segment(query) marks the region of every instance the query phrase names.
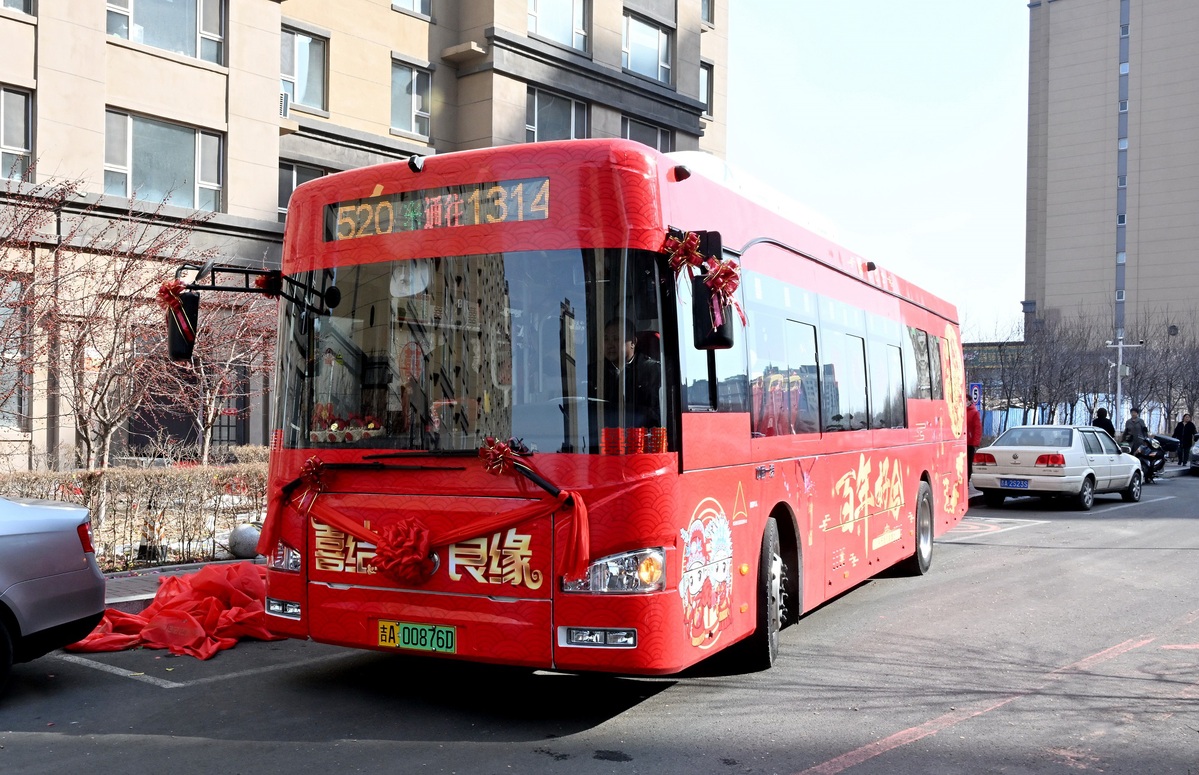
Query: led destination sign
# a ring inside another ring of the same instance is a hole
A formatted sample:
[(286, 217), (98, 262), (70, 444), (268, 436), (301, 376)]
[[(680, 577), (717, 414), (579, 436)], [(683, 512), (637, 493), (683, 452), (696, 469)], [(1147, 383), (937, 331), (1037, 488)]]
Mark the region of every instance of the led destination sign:
[(339, 202), (326, 206), (324, 238), (326, 242), (431, 229), (549, 219), (549, 178), (542, 177), (486, 183), (479, 183), (404, 192)]

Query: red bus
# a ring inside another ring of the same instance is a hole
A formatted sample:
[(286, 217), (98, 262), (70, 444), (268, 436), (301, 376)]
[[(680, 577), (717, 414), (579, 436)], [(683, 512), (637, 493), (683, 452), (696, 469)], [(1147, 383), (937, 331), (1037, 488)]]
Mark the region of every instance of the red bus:
[(768, 667), (777, 657), (779, 632), (805, 612), (894, 565), (920, 575), (929, 569), (934, 538), (955, 526), (966, 510), (963, 366), (954, 307), (646, 146), (623, 140), (583, 140), (511, 146), (438, 155), (331, 175), (298, 187), (289, 206), (282, 271), (265, 273), (257, 285), (282, 296), (269, 510), (259, 549), (268, 559), (268, 614), (275, 633), (346, 646), (569, 671), (663, 674), (677, 672), (729, 646), (748, 667)]

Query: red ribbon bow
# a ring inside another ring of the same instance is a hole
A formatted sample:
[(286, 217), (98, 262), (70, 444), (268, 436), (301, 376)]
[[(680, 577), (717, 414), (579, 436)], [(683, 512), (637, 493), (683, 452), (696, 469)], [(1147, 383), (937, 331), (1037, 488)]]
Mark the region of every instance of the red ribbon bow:
[(270, 298), (276, 298), (281, 295), (283, 283), (281, 273), (277, 272), (272, 272), (268, 274), (258, 276), (255, 280), (255, 286), (263, 291), (264, 295)]
[(479, 456), (483, 460), (485, 470), (495, 475), (499, 475), (514, 467), (520, 455), (514, 450), (510, 444), (499, 441), (493, 437), (487, 437), (484, 442), (484, 446), (479, 449)]
[(704, 280), (705, 284), (711, 289), (712, 293), (711, 297), (714, 329), (720, 327), (723, 323), (723, 309), (731, 304), (737, 310), (743, 325), (747, 325), (747, 319), (735, 298), (735, 294), (740, 282), (739, 265), (734, 261), (730, 259), (712, 263)]
[(703, 269), (707, 264), (709, 260), (699, 252), (699, 235), (693, 232), (684, 233), (676, 229), (669, 229), (661, 252), (667, 253), (669, 265), (677, 278), (683, 269), (687, 270), (689, 277), (694, 277), (695, 268)]
[(163, 282), (157, 293), (157, 303), (168, 311), (169, 318), (173, 320), (181, 335), (190, 343), (195, 343), (195, 334), (182, 307), (180, 296), (186, 289), (185, 283), (177, 279)]

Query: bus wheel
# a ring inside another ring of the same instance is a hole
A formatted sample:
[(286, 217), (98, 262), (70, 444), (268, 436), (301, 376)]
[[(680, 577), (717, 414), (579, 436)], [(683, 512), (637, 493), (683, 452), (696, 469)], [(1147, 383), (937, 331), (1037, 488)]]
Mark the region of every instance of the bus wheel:
[(913, 555), (902, 562), (900, 566), (901, 571), (908, 575), (917, 576), (927, 573), (931, 565), (933, 546), (933, 499), (931, 487), (927, 482), (921, 481), (917, 495), (915, 521), (916, 545)]
[(786, 616), (786, 567), (781, 556), (777, 522), (772, 518), (766, 521), (763, 535), (759, 565), (757, 620), (754, 632), (741, 645), (741, 662), (747, 670), (765, 670), (772, 666), (778, 657), (780, 632)]

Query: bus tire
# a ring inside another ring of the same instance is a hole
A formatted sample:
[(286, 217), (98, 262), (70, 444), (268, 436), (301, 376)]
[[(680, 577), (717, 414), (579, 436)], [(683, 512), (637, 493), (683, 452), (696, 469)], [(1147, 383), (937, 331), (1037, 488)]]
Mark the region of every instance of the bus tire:
[(914, 553), (900, 564), (900, 569), (905, 575), (918, 576), (926, 574), (931, 567), (933, 548), (933, 497), (930, 485), (925, 481), (921, 481), (916, 498), (915, 523), (915, 544)]
[(770, 668), (778, 658), (780, 633), (785, 616), (786, 567), (781, 555), (778, 529), (775, 519), (771, 518), (766, 521), (763, 533), (758, 571), (758, 594), (756, 627), (752, 634), (740, 645), (740, 661), (745, 670), (758, 671)]

